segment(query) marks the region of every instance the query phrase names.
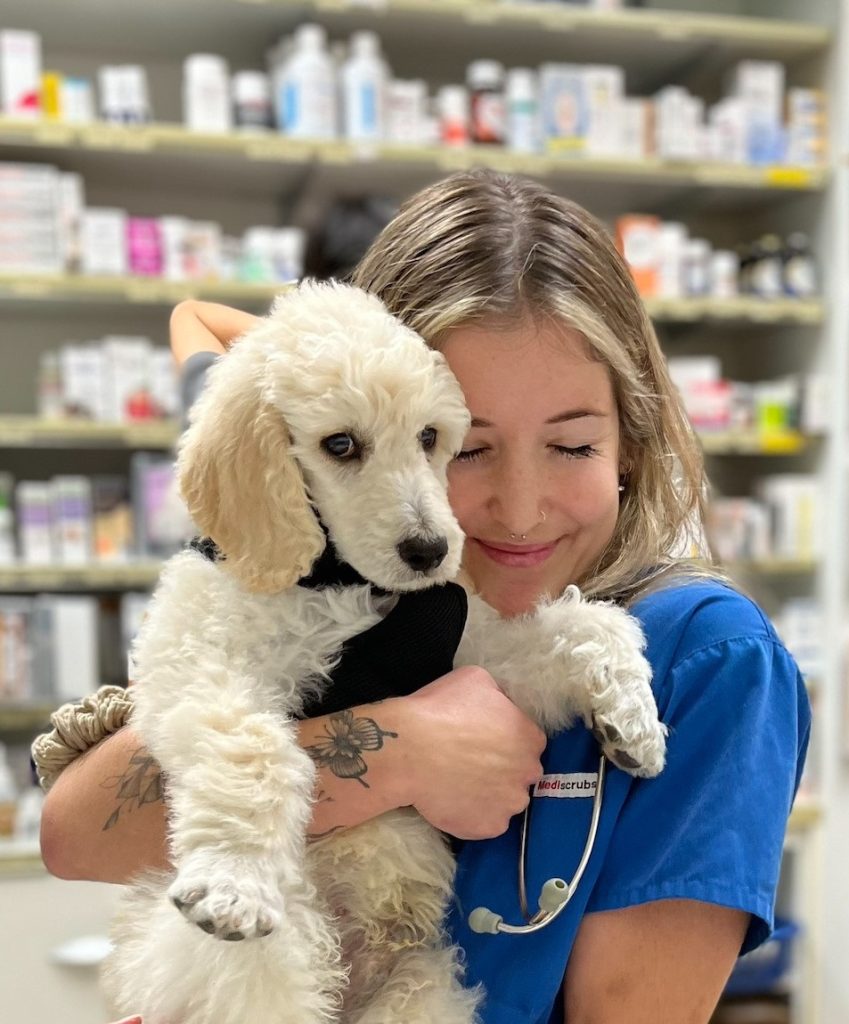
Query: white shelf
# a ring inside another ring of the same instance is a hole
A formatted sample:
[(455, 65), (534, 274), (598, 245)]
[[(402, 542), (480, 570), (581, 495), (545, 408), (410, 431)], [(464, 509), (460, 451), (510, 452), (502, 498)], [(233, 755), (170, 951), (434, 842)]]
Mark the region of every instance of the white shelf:
[(21, 566), (0, 568), (0, 592), (25, 592), (62, 590), (113, 591), (148, 589), (156, 584), (162, 562), (153, 560), (126, 564), (66, 566)]
[[(252, 284), (241, 282), (172, 282), (154, 278), (0, 274), (0, 302), (42, 302), (77, 304), (137, 304), (170, 307), (184, 299), (195, 298), (254, 307), (267, 305), (288, 286), (281, 284)], [(783, 324), (820, 325), (824, 317), (824, 305), (820, 299), (800, 300), (791, 299), (769, 300), (747, 297), (732, 299), (695, 298), (665, 299), (646, 297), (643, 302), (652, 318), (659, 323), (696, 323), (700, 322), (741, 323), (768, 327)]]
[(159, 450), (169, 450), (179, 437), (179, 426), (171, 422), (159, 422), (124, 424), (103, 423), (69, 419), (65, 420), (52, 420), (23, 416), (0, 416), (0, 448), (93, 448), (98, 449), (115, 448)]
[(807, 435), (794, 431), (770, 434), (761, 434), (753, 432), (734, 432), (700, 433), (699, 437), (704, 453), (711, 455), (732, 455), (781, 456), (801, 454), (821, 442), (821, 435)]
[(276, 295), (286, 289), (284, 284), (273, 285), (215, 281), (175, 282), (143, 277), (101, 277), (89, 276), (0, 274), (0, 302), (34, 302), (101, 304), (137, 304), (170, 307), (185, 299), (193, 298), (255, 306), (268, 306)]
[(773, 326), (781, 324), (820, 325), (824, 318), (824, 305), (820, 299), (781, 299), (771, 300), (743, 296), (733, 299), (692, 298), (674, 299), (643, 298), (644, 303), (653, 319), (659, 322), (693, 322), (712, 321), (724, 323), (747, 323), (755, 325)]
[(636, 161), (550, 155), (525, 155), (494, 147), (473, 146), (461, 148), (391, 145), (359, 146), (343, 142), (309, 142), (290, 139), (280, 134), (254, 135), (231, 133), (209, 134), (191, 132), (174, 123), (127, 126), (101, 124), (78, 126), (2, 118), (0, 122), (0, 145), (38, 147), (55, 152), (104, 152), (130, 154), (134, 160), (176, 156), (201, 160), (214, 156), (238, 164), (249, 162), (305, 166), (311, 171), (344, 167), (348, 174), (360, 172), (364, 188), (374, 167), (390, 172), (403, 188), (403, 177), (424, 171), (436, 174), (484, 165), (509, 173), (530, 175), (552, 181), (591, 179), (596, 184), (660, 185), (670, 188), (816, 192), (824, 188), (829, 178), (829, 169), (777, 166), (759, 167), (705, 163), (676, 163), (654, 159)]

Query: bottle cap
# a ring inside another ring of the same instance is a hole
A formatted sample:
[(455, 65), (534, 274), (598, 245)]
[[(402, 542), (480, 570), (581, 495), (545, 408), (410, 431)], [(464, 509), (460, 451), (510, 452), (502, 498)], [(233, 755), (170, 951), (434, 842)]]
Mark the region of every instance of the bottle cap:
[(470, 88), (475, 89), (498, 89), (502, 86), (504, 75), (503, 65), (498, 61), (483, 59), (472, 62), (467, 68), (467, 81)]

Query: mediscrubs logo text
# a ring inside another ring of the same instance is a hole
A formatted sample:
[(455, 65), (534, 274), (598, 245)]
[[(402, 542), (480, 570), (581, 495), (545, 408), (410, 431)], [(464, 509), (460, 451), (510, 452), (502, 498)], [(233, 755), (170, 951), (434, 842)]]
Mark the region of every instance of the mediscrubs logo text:
[(595, 797), (598, 776), (597, 773), (572, 773), (570, 774), (557, 774), (545, 775), (536, 783), (533, 793), (534, 797), (571, 798), (590, 797)]

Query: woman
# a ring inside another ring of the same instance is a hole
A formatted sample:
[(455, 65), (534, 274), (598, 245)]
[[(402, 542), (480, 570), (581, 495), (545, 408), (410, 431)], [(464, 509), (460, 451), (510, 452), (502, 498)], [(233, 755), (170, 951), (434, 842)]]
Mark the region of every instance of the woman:
[[(707, 1022), (739, 952), (769, 935), (784, 831), (807, 745), (810, 713), (798, 671), (758, 607), (703, 569), (680, 559), (680, 552), (699, 540), (705, 483), (701, 459), (630, 274), (602, 227), (584, 211), (535, 184), (478, 171), (454, 176), (414, 196), (374, 243), (352, 277), (443, 352), (465, 391), (473, 427), (450, 473), (450, 500), (467, 537), (464, 568), (483, 597), (503, 615), (520, 615), (573, 582), (589, 595), (625, 602), (644, 625), (660, 714), (670, 729), (667, 768), (649, 782), (610, 770), (594, 853), (572, 901), (556, 922), (534, 935), (476, 935), (465, 922), (470, 910), (485, 904), (514, 924), (523, 920), (516, 884), (522, 812), (535, 781), (527, 860), (529, 902), (550, 876), (570, 877), (581, 855), (590, 817), (598, 754), (593, 737), (579, 725), (547, 743), (480, 669), (457, 670), (413, 695), (354, 712), (399, 735), (367, 757), (369, 789), (322, 770), (313, 826), (316, 835), (361, 821), (390, 807), (412, 804), (432, 823), (461, 839), (452, 933), (466, 951), (469, 984), (485, 984), (484, 1024), (630, 1022)], [(48, 797), (43, 835), (45, 861), (60, 876), (118, 881), (167, 859), (162, 802), (138, 807), (105, 832), (100, 829), (114, 807), (103, 780), (118, 784), (128, 771), (155, 773), (126, 728), (67, 769)], [(172, 320), (172, 344), (180, 362), (199, 350), (222, 351), (253, 319), (224, 307), (192, 302), (177, 308)], [(319, 719), (302, 724), (301, 742), (310, 747), (329, 722)], [(206, 356), (194, 356), (188, 371), (201, 371)]]

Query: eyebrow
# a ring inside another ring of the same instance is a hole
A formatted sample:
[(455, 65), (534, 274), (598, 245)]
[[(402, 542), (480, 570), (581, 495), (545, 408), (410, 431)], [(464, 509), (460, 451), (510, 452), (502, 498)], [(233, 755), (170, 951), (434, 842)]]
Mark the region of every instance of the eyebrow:
[[(560, 413), (546, 420), (546, 424), (559, 424), (582, 418), (591, 417), (603, 418), (608, 414), (591, 410), (579, 409)], [(491, 428), (495, 424), (480, 418), (474, 417), (471, 421), (471, 426), (481, 428)]]

